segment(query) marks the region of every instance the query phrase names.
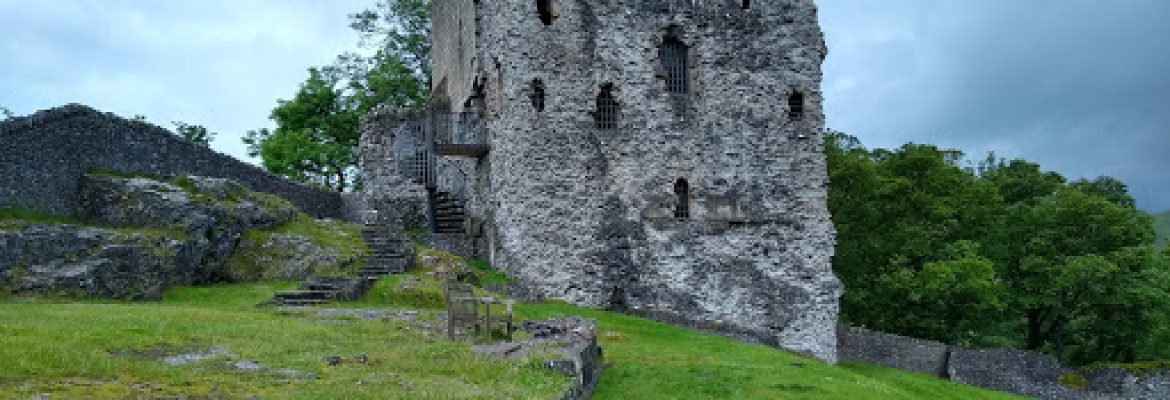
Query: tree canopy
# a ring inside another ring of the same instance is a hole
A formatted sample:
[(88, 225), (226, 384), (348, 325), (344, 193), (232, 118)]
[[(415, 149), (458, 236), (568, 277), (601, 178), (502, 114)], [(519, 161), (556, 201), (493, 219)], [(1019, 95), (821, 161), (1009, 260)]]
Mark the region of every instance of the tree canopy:
[(831, 131), (826, 137), (830, 179), (829, 204), (839, 236), (833, 268), (847, 286), (842, 302), (842, 321), (895, 333), (965, 345), (1008, 346), (1048, 352), (1068, 362), (1124, 361), (1170, 356), (1153, 344), (1169, 312), (1170, 262), (1153, 248), (1153, 218), (1137, 209), (1123, 182), (1109, 177), (1072, 181), (1025, 160), (1002, 160), (990, 155), (975, 168), (961, 168), (962, 152), (911, 143), (894, 150), (867, 149), (854, 137)]
[(350, 15), (350, 27), (361, 35), (359, 46), (373, 55), (364, 56), (355, 51), (340, 55), (333, 64), (309, 69), (309, 76), (291, 100), (279, 100), (269, 117), (278, 125), (275, 129), (250, 130), (243, 139), (253, 157), (259, 156), (266, 170), (300, 181), (323, 185), (338, 191), (350, 190), (359, 184), (356, 149), (360, 139), (359, 124), (361, 116), (380, 104), (395, 107), (418, 107), (428, 100), (430, 76), (429, 0), (382, 0), (373, 8)]

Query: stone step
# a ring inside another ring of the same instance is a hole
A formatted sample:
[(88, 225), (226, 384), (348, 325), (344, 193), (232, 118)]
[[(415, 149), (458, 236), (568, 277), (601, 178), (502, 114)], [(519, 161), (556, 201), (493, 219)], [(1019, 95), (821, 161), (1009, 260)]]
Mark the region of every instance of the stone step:
[(394, 258), (396, 259), (405, 258), (407, 254), (400, 252), (374, 252), (370, 253), (371, 257)]
[(336, 292), (340, 290), (337, 286), (326, 283), (320, 283), (316, 282), (306, 281), (299, 285), (297, 289), (304, 291), (323, 291)]
[(336, 297), (337, 291), (333, 290), (297, 290), (293, 291), (277, 292), (274, 296), (278, 301), (289, 300), (330, 300)]
[(311, 306), (328, 304), (332, 300), (308, 299), (277, 299), (277, 303), (282, 305), (291, 306)]
[(399, 273), (404, 270), (404, 266), (368, 266), (360, 270), (360, 273), (366, 274), (367, 273)]

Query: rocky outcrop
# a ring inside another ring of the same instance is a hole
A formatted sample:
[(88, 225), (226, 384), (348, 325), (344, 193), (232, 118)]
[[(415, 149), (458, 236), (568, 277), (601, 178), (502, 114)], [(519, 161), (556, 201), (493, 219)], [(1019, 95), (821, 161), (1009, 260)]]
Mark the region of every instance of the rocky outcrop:
[(339, 249), (321, 245), (304, 236), (290, 233), (270, 233), (260, 235), (256, 238), (246, 237), (240, 241), (229, 263), (228, 276), (233, 281), (272, 280), (298, 280), (317, 274), (339, 275), (356, 273), (365, 260), (365, 254), (343, 251)]
[(264, 244), (282, 259), (264, 264), (267, 269), (249, 277), (233, 274), (227, 263), (246, 232), (285, 225), (298, 216), (297, 209), (287, 202), (274, 196), (252, 192), (235, 182), (218, 178), (182, 177), (169, 183), (145, 178), (89, 174), (80, 179), (77, 213), (85, 224), (62, 224), (15, 220), (0, 221), (0, 293), (36, 294), (125, 299), (158, 299), (166, 287), (261, 278), (287, 279), (303, 278), (319, 266), (344, 264), (344, 260), (363, 257), (315, 244), (309, 239), (292, 234), (272, 234)]
[(198, 252), (192, 250), (179, 232), (135, 233), (73, 225), (45, 225), (8, 222), (0, 223), (0, 277), (0, 294), (7, 292), (47, 294), (67, 296), (128, 299), (159, 299), (166, 284), (174, 282), (170, 277), (204, 275), (198, 271)]

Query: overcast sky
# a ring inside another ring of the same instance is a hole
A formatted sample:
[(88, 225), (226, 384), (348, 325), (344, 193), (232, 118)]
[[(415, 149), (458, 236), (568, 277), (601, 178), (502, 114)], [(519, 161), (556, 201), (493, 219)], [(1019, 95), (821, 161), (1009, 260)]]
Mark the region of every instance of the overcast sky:
[[(911, 141), (961, 149), (977, 160), (990, 151), (1007, 158), (1023, 157), (1072, 178), (1111, 175), (1128, 183), (1140, 206), (1151, 211), (1170, 209), (1170, 81), (1170, 0), (818, 0), (821, 22), (829, 44), (824, 87), (829, 127), (858, 136), (866, 146), (892, 148)], [(291, 98), (309, 67), (328, 64), (337, 54), (355, 47), (358, 38), (348, 29), (346, 15), (374, 4), (372, 0), (136, 0), (0, 0), (0, 104), (21, 115), (75, 101), (126, 116), (141, 114), (166, 128), (175, 120), (201, 124), (218, 133), (212, 148), (242, 158), (247, 156), (239, 138), (246, 130), (272, 126), (266, 117), (279, 98)]]

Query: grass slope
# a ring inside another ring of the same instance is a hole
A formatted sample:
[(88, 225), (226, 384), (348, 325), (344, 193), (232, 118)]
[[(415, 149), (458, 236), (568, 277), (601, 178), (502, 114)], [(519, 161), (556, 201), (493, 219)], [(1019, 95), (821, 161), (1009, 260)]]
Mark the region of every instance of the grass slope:
[[(131, 391), (130, 384), (149, 385), (149, 398), (180, 394), (211, 397), (344, 398), (554, 398), (566, 382), (532, 361), (501, 361), (472, 357), (466, 344), (428, 338), (396, 323), (383, 321), (324, 324), (254, 306), (277, 290), (291, 288), (293, 283), (180, 288), (169, 292), (161, 304), (25, 302), (0, 303), (0, 398), (26, 398), (39, 393), (53, 393), (60, 397), (111, 398), (144, 397), (144, 393)], [(595, 399), (1012, 399), (1017, 397), (964, 386), (927, 376), (856, 363), (833, 366), (769, 347), (749, 344), (625, 315), (550, 302), (517, 306), (518, 318), (538, 319), (559, 316), (585, 316), (599, 321), (599, 339), (609, 365), (597, 389)], [(226, 346), (237, 355), (233, 359), (254, 361), (276, 368), (289, 368), (318, 375), (316, 380), (275, 384), (271, 374), (245, 373), (220, 367), (224, 360), (202, 362), (187, 366), (167, 367), (157, 361), (114, 356), (111, 349), (148, 349), (162, 345), (174, 347)], [(347, 307), (441, 309), (440, 288), (425, 269), (381, 280), (365, 299)], [(319, 358), (329, 355), (347, 356), (367, 353), (371, 363), (327, 367)]]
[[(428, 338), (388, 321), (345, 321), (341, 323), (321, 323), (255, 306), (276, 291), (295, 287), (295, 283), (180, 288), (169, 293), (161, 304), (32, 302), (0, 302), (0, 398), (26, 399), (45, 392), (56, 398), (166, 398), (183, 395), (198, 398), (307, 398), (496, 399), (500, 398), (545, 399), (554, 397), (567, 382), (539, 365), (518, 361), (489, 360), (471, 355), (467, 344)], [(145, 357), (121, 356), (113, 353), (150, 353), (158, 349), (203, 349), (221, 345), (235, 354), (230, 361), (252, 360), (272, 369), (264, 372), (245, 372), (224, 366), (228, 359), (222, 358), (173, 367)], [(330, 355), (348, 359), (360, 354), (368, 355), (368, 363), (345, 362), (332, 368), (320, 359)], [(285, 368), (316, 375), (316, 379), (284, 382), (288, 378), (274, 371)]]
[(1013, 399), (1018, 397), (978, 389), (926, 376), (865, 364), (849, 363), (833, 366), (769, 347), (748, 344), (630, 316), (560, 304), (520, 305), (519, 312), (530, 318), (578, 315), (598, 319), (600, 342), (610, 368), (606, 370), (596, 392), (595, 399), (851, 399)]
[(1158, 214), (1154, 214), (1155, 222), (1155, 227), (1157, 235), (1156, 244), (1157, 248), (1163, 248), (1167, 243), (1170, 236), (1170, 210)]

